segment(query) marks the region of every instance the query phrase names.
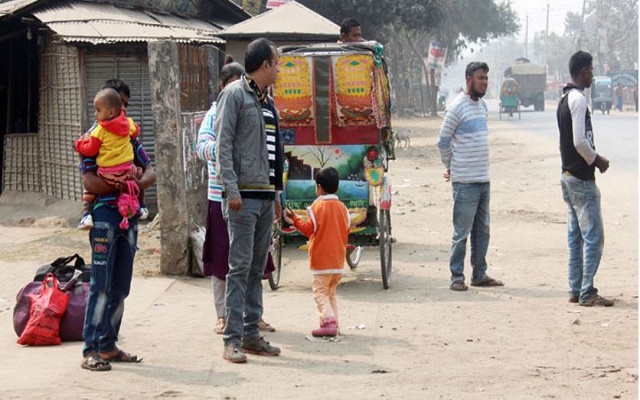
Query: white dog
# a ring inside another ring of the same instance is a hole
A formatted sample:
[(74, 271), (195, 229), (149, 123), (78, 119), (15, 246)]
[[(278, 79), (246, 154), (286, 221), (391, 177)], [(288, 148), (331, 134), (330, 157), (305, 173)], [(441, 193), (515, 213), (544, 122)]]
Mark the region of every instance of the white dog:
[(396, 139), (396, 147), (400, 148), (401, 143), (404, 143), (404, 148), (409, 148), (411, 143), (410, 142), (410, 138), (411, 130), (409, 129), (401, 129), (396, 132), (395, 141)]

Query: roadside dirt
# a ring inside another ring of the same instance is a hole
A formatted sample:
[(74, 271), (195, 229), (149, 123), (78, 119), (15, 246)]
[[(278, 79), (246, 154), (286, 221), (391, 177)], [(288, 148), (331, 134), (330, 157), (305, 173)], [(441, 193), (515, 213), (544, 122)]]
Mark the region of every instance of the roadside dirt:
[[(448, 252), (451, 234), (451, 187), (442, 177), (443, 170), (435, 144), (441, 119), (397, 119), (395, 128), (411, 128), (411, 147), (398, 149), (397, 160), (391, 162), (389, 175), (393, 183), (392, 234), (397, 240), (393, 248), (393, 287), (382, 290), (377, 248), (366, 248), (361, 266), (346, 273), (338, 291), (342, 334), (335, 342), (309, 340), (307, 336), (316, 323), (305, 252), (285, 248), (281, 290), (273, 292), (265, 285), (265, 318), (278, 329), (267, 338), (284, 351), (281, 357), (270, 359), (251, 357), (246, 365), (232, 365), (222, 361), (222, 338), (211, 333), (214, 321), (208, 280), (196, 279), (169, 280), (157, 277), (160, 249), (159, 230), (141, 227), (133, 288), (122, 329), (122, 344), (146, 356), (143, 365), (117, 366), (103, 378), (79, 369), (81, 344), (68, 344), (57, 350), (57, 360), (36, 349), (18, 349), (10, 328), (10, 300), (0, 318), (5, 327), (0, 333), (0, 341), (19, 362), (0, 364), (0, 390), (9, 398), (31, 398), (38, 394), (51, 398), (116, 398), (315, 399), (321, 398), (394, 399), (638, 399), (638, 176), (613, 169), (597, 179), (602, 193), (606, 238), (605, 253), (595, 282), (603, 295), (616, 299), (614, 308), (584, 308), (568, 303), (566, 267), (566, 210), (559, 187), (559, 159), (557, 142), (517, 132), (510, 123), (491, 120), (491, 241), (488, 258), (490, 275), (506, 282), (505, 288), (477, 289), (462, 293), (449, 291)], [(11, 299), (33, 270), (15, 270), (14, 265), (35, 267), (61, 255), (79, 253), (89, 259), (87, 234), (39, 216), (34, 227), (3, 226), (0, 241), (0, 266), (13, 278), (0, 293), (0, 299)], [(29, 372), (19, 368), (33, 368), (41, 376), (50, 375), (38, 388), (19, 377)], [(10, 223), (7, 206), (0, 204), (0, 222)], [(68, 385), (59, 385), (64, 376), (73, 376)]]

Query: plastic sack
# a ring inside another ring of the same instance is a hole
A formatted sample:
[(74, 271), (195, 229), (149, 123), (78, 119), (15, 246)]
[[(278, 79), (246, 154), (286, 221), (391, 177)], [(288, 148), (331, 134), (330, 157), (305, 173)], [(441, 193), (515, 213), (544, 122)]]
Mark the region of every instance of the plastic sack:
[(44, 279), (40, 292), (29, 295), (30, 301), (30, 312), (29, 319), (25, 328), (17, 341), (18, 344), (39, 346), (46, 345), (59, 345), (61, 341), (59, 334), (60, 322), (66, 310), (69, 298), (70, 297), (58, 288), (58, 281), (54, 274), (50, 273)]
[(206, 234), (206, 228), (197, 225), (190, 233), (192, 256), (191, 268), (193, 276), (204, 277), (203, 255), (203, 251)]

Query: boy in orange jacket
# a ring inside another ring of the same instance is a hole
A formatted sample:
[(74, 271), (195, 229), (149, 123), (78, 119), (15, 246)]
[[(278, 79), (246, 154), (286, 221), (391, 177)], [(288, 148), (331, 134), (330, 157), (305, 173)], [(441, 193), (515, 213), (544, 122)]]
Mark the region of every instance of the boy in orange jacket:
[(347, 241), (350, 228), (350, 218), (346, 206), (341, 202), (336, 194), (339, 186), (339, 173), (334, 167), (327, 167), (319, 170), (315, 176), (317, 198), (307, 210), (307, 221), (300, 220), (291, 209), (287, 208), (285, 212), (287, 217), (292, 220), (296, 229), (309, 238), (308, 247), (310, 266), (313, 276), (313, 293), (320, 319), (320, 327), (312, 331), (312, 335), (317, 337), (326, 336), (336, 336), (338, 332), (338, 313), (336, 291), (343, 272)]

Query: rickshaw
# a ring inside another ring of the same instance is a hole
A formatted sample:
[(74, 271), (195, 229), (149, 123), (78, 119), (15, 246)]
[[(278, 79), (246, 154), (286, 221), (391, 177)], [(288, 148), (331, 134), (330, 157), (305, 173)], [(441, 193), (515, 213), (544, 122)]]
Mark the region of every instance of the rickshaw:
[(591, 86), (591, 103), (593, 111), (600, 110), (604, 116), (605, 113), (609, 114), (612, 106), (612, 80), (610, 77), (602, 76), (595, 76)]
[[(280, 130), (284, 145), (285, 163), (283, 205), (306, 219), (306, 209), (316, 199), (314, 175), (321, 167), (332, 166), (338, 170), (340, 177), (338, 196), (347, 207), (351, 221), (346, 261), (351, 269), (358, 267), (362, 254), (362, 246), (379, 246), (383, 288), (388, 289), (392, 281), (392, 244), (390, 215), (391, 201), (391, 186), (386, 174), (390, 159), (394, 159), (393, 136), (390, 120), (390, 89), (382, 46), (376, 42), (290, 46), (280, 48), (279, 70), (273, 93), (280, 120)], [(282, 247), (291, 245), (304, 248), (308, 239), (283, 220), (277, 223), (274, 232), (272, 253), (276, 269), (268, 280), (273, 291), (279, 287), (282, 262)]]
[(513, 78), (507, 78), (503, 81), (500, 95), (499, 118), (502, 119), (502, 113), (508, 113), (509, 117), (513, 117), (514, 113), (518, 113), (518, 119), (521, 119), (520, 102), (518, 94), (518, 85), (517, 81)]

